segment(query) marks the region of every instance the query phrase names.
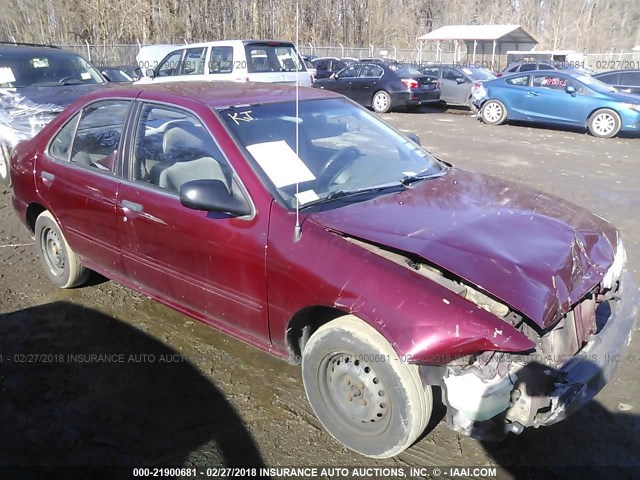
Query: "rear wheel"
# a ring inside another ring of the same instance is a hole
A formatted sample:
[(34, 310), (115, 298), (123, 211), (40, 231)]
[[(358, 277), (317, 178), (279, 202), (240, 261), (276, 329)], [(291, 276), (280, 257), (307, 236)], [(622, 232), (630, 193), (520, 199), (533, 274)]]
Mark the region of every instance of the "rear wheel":
[(426, 428), (432, 409), (431, 388), (423, 386), (417, 366), (402, 362), (385, 338), (373, 328), (354, 316), (346, 315), (321, 326), (311, 337), (303, 349), (302, 372), (305, 389), (310, 403), (319, 420), (331, 435), (347, 447), (363, 455), (378, 458), (386, 458), (399, 454), (411, 445)]
[(618, 114), (614, 110), (608, 109), (600, 109), (593, 113), (588, 122), (588, 128), (591, 134), (594, 136), (602, 138), (611, 138), (618, 134), (621, 128), (621, 120)]
[(482, 107), (480, 111), (480, 115), (484, 123), (491, 125), (499, 125), (505, 122), (507, 118), (507, 112), (506, 108), (503, 103), (497, 100), (488, 100)]
[(372, 100), (372, 107), (376, 113), (388, 113), (391, 109), (391, 104), (392, 104), (390, 95), (386, 91), (382, 90), (375, 93)]
[(10, 152), (8, 146), (4, 143), (0, 143), (0, 184), (9, 186), (11, 185), (10, 168)]
[(52, 283), (61, 288), (71, 288), (86, 282), (90, 273), (81, 263), (78, 257), (68, 244), (54, 217), (47, 210), (38, 216), (35, 226), (35, 237), (42, 265), (48, 278)]

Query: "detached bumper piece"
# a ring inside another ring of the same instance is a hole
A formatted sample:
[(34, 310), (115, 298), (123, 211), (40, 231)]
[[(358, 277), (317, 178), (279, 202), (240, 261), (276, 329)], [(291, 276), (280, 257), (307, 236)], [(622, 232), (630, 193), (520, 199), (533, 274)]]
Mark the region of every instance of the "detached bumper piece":
[(498, 440), (510, 432), (518, 434), (526, 427), (537, 427), (551, 425), (564, 419), (590, 402), (612, 378), (619, 363), (624, 360), (624, 351), (629, 342), (638, 318), (639, 291), (630, 272), (623, 271), (618, 290), (613, 299), (602, 303), (599, 308), (610, 309), (608, 317), (599, 332), (591, 336), (586, 344), (578, 353), (556, 367), (535, 361), (523, 362), (513, 359), (506, 374), (500, 375), (496, 371), (484, 372), (482, 381), (473, 370), (459, 375), (450, 375), (443, 380), (445, 389), (443, 400), (448, 408), (447, 421), (455, 431), (484, 440)]

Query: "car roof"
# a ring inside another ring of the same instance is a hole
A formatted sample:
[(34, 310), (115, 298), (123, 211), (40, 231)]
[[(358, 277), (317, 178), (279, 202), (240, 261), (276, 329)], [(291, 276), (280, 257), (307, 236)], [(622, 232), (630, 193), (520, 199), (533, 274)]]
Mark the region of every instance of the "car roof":
[(9, 52), (15, 52), (26, 53), (42, 51), (50, 52), (53, 51), (65, 51), (56, 46), (52, 45), (26, 44), (14, 43), (0, 42), (0, 52), (4, 51)]
[(230, 45), (234, 44), (239, 45), (246, 45), (254, 43), (261, 44), (288, 45), (294, 45), (291, 41), (280, 40), (264, 39), (237, 39), (233, 40), (220, 40), (187, 44), (181, 45), (177, 45), (174, 51), (179, 50), (202, 47), (211, 46)]
[[(296, 86), (262, 82), (227, 82), (223, 81), (207, 82), (188, 82), (172, 82), (153, 84), (135, 84), (110, 88), (90, 95), (92, 99), (112, 98), (124, 95), (128, 97), (134, 96), (143, 99), (152, 99), (160, 94), (165, 101), (170, 100), (165, 96), (173, 96), (188, 100), (199, 102), (213, 108), (219, 108), (242, 105), (296, 101)], [(341, 98), (340, 94), (323, 89), (300, 87), (298, 91), (299, 101), (324, 98)]]
[(595, 77), (608, 74), (621, 73), (635, 73), (640, 72), (640, 69), (623, 69), (619, 70), (611, 70), (597, 73), (592, 76)]

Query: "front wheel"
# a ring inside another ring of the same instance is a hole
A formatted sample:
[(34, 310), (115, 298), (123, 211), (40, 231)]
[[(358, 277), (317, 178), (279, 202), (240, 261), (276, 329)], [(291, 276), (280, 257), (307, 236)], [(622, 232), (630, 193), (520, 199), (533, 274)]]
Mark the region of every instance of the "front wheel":
[(618, 134), (621, 128), (621, 121), (619, 115), (614, 111), (610, 109), (599, 109), (589, 118), (588, 125), (588, 129), (593, 136), (601, 138), (611, 138)]
[(11, 186), (10, 167), (10, 153), (9, 149), (6, 144), (0, 142), (0, 185)]
[(90, 273), (81, 263), (78, 257), (68, 244), (59, 226), (50, 212), (45, 211), (38, 216), (35, 226), (35, 237), (41, 261), (47, 276), (52, 283), (61, 288), (71, 288), (80, 285), (86, 281)]
[(497, 100), (488, 100), (482, 107), (480, 111), (480, 115), (484, 123), (488, 125), (499, 125), (505, 122), (507, 118), (507, 112), (506, 108), (503, 103)]
[(390, 95), (385, 91), (382, 90), (375, 93), (372, 100), (372, 106), (375, 112), (380, 113), (386, 113), (390, 111), (392, 103)]
[(321, 326), (311, 337), (304, 348), (302, 363), (302, 373), (305, 390), (310, 403), (318, 419), (331, 435), (348, 448), (368, 457), (387, 458), (399, 454), (411, 445), (425, 429), (432, 413), (432, 395), (430, 387), (423, 386), (417, 366), (404, 363), (383, 336), (372, 327), (352, 315), (346, 315)]

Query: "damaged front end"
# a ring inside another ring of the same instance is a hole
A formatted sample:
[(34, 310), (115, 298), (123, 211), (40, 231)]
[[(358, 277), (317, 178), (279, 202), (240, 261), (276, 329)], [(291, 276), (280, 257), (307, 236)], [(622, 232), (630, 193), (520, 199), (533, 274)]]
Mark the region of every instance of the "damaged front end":
[(519, 434), (526, 427), (536, 427), (554, 424), (570, 415), (592, 400), (612, 377), (625, 349), (637, 321), (639, 300), (638, 289), (631, 275), (623, 269), (625, 258), (624, 250), (620, 242), (613, 264), (602, 281), (552, 327), (543, 331), (523, 319), (516, 327), (537, 343), (535, 351), (527, 354), (517, 354), (501, 352), (484, 352), (452, 361), (442, 368), (440, 383), (427, 370), (434, 367), (423, 367), (423, 376), (443, 387), (443, 401), (448, 408), (447, 422), (455, 431), (484, 440), (498, 440), (509, 432)]
[[(525, 351), (486, 350), (469, 355), (461, 355), (453, 347), (443, 354), (441, 349), (436, 356), (422, 351), (424, 344), (416, 342), (415, 351), (411, 351), (411, 362), (418, 364), (424, 384), (441, 386), (442, 399), (447, 408), (447, 423), (457, 432), (485, 440), (498, 440), (509, 432), (520, 434), (525, 427), (550, 425), (565, 418), (592, 400), (612, 377), (633, 331), (638, 315), (639, 294), (632, 275), (624, 270), (626, 255), (622, 242), (618, 242), (613, 261), (599, 282), (561, 315), (558, 321), (547, 327), (533, 321), (489, 293), (415, 256), (351, 238), (346, 238), (350, 242), (423, 276), (499, 319), (505, 327), (495, 329), (491, 340), (517, 332), (530, 341), (532, 348)], [(456, 346), (457, 337), (463, 337), (468, 326), (455, 327), (448, 344)], [(469, 321), (475, 324), (480, 320), (471, 314)]]

